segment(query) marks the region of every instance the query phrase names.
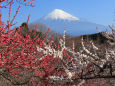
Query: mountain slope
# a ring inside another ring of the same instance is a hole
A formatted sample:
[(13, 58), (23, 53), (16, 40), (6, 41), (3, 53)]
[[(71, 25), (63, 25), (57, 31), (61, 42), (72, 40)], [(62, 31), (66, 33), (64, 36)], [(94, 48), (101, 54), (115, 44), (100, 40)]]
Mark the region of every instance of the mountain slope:
[(96, 26), (97, 27), (102, 31), (106, 31), (104, 30), (108, 27), (102, 26), (104, 25), (96, 24), (91, 22), (80, 20), (80, 18), (73, 16), (70, 14), (61, 10), (57, 9), (56, 9), (44, 17), (36, 21), (37, 24), (39, 22), (45, 24), (46, 26), (51, 28), (51, 29), (56, 31), (58, 33), (62, 34), (64, 30), (65, 29), (66, 29), (66, 33), (70, 35), (75, 36), (87, 34), (91, 34), (99, 32), (96, 30)]

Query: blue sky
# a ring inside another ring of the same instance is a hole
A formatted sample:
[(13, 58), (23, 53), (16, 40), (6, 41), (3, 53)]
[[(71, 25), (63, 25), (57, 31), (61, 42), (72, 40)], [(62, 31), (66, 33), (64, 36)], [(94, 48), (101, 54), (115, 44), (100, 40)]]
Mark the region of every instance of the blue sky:
[[(54, 10), (55, 9), (60, 9), (73, 15), (80, 18), (83, 18), (91, 22), (93, 22), (99, 24), (105, 25), (107, 26), (109, 24), (115, 23), (113, 20), (115, 19), (115, 7), (114, 3), (115, 5), (115, 0), (35, 0), (34, 5), (36, 6), (34, 7), (28, 7), (22, 6), (18, 15), (15, 20), (15, 21), (19, 23), (16, 25), (20, 25), (22, 22), (26, 22), (29, 14), (31, 15), (30, 19), (30, 23), (35, 21), (40, 18), (46, 15), (50, 12)], [(2, 9), (3, 16), (2, 20), (5, 21), (6, 21), (6, 20), (8, 16), (8, 9)], [(17, 3), (13, 5), (12, 13), (12, 17), (14, 13), (15, 15), (15, 11), (19, 4)]]

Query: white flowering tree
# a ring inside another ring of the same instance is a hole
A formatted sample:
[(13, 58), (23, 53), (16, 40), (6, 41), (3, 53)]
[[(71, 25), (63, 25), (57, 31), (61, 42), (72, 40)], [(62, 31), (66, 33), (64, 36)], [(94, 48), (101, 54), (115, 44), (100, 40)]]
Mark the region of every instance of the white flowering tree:
[[(59, 58), (63, 64), (63, 67), (61, 63), (61, 68), (63, 68), (67, 76), (65, 79), (63, 75), (61, 77), (54, 75), (48, 77), (54, 81), (59, 80), (61, 81), (59, 82), (70, 82), (76, 84), (80, 86), (85, 83), (85, 80), (90, 79), (107, 78), (115, 78), (115, 57), (114, 59), (115, 53), (114, 48), (103, 46), (105, 47), (98, 46), (100, 45), (95, 45), (92, 40), (88, 43), (91, 43), (86, 45), (83, 40), (83, 37), (81, 40), (82, 49), (78, 52), (75, 52), (74, 46), (74, 42), (71, 49), (65, 46), (65, 37), (66, 39), (65, 33), (65, 29), (64, 32), (63, 39), (61, 39), (59, 40), (59, 44), (58, 49), (56, 49), (51, 46), (44, 43), (45, 46), (43, 50), (43, 48), (39, 48), (39, 46), (37, 46), (38, 53), (42, 51), (44, 55), (50, 54), (54, 58)], [(112, 32), (113, 33), (109, 36), (107, 33), (103, 33), (101, 34), (110, 39), (111, 36), (113, 36), (111, 39), (113, 39), (114, 38), (114, 33)], [(44, 56), (40, 58), (42, 60)], [(82, 81), (78, 83), (79, 80), (81, 80)], [(52, 45), (53, 41), (51, 41), (51, 43)]]

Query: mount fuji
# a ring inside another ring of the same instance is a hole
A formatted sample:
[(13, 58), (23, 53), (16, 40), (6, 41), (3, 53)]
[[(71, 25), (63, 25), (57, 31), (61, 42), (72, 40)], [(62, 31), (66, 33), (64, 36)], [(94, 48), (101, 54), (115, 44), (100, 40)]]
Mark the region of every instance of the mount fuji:
[(46, 25), (46, 26), (51, 28), (51, 30), (54, 30), (58, 33), (62, 34), (64, 30), (65, 29), (66, 29), (66, 33), (72, 36), (75, 36), (89, 34), (98, 33), (97, 29), (95, 28), (97, 27), (102, 31), (106, 31), (104, 30), (108, 28), (107, 27), (103, 25), (98, 24), (87, 21), (74, 16), (68, 13), (63, 11), (64, 10), (56, 9), (54, 10), (50, 13), (42, 18), (38, 19), (35, 23), (41, 23)]

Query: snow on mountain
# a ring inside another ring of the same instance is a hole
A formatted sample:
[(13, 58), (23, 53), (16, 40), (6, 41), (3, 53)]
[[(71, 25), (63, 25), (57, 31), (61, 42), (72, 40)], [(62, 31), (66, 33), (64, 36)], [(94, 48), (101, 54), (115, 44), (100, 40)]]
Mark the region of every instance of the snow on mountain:
[(45, 20), (50, 19), (57, 19), (55, 20), (59, 19), (68, 20), (74, 21), (72, 20), (80, 20), (80, 19), (74, 16), (73, 16), (70, 14), (59, 9), (56, 9), (50, 13), (46, 16), (44, 18)]

